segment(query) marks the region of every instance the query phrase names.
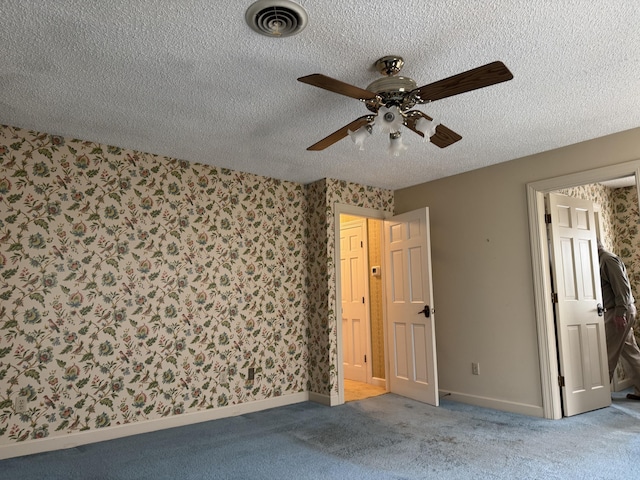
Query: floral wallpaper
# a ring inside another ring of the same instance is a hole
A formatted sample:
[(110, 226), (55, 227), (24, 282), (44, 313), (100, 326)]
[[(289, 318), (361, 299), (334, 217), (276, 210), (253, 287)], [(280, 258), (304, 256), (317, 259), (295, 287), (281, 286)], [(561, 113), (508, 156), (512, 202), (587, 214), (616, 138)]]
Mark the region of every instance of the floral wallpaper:
[(640, 307), (640, 231), (638, 227), (640, 220), (640, 216), (638, 210), (638, 196), (636, 187), (626, 187), (613, 190), (614, 208), (614, 233), (616, 240), (615, 249), (625, 264), (633, 291), (636, 298), (636, 305)]
[(330, 388), (330, 381), (331, 359), (328, 353), (330, 343), (329, 314), (328, 299), (329, 295), (328, 272), (328, 265), (327, 210), (325, 206), (327, 193), (325, 180), (321, 180), (308, 185), (307, 192), (307, 198), (309, 210), (309, 233), (307, 242), (310, 270), (308, 279), (309, 319), (308, 341), (309, 357), (307, 390), (328, 396)]
[[(638, 226), (640, 222), (640, 215), (638, 209), (638, 194), (635, 186), (616, 189), (612, 192), (614, 203), (614, 234), (616, 241), (615, 245), (618, 254), (625, 264), (631, 286), (636, 302), (636, 307), (640, 309), (640, 232)], [(637, 320), (634, 329), (636, 339), (640, 344), (640, 330)]]
[[(392, 192), (328, 180), (307, 186), (89, 142), (2, 126), (0, 130), (0, 387), (0, 445), (149, 420), (306, 391), (328, 393), (335, 384), (335, 282), (333, 271), (333, 202), (338, 201), (364, 206), (392, 208)], [(26, 411), (16, 411), (17, 397), (26, 398)], [(249, 380), (248, 368), (255, 368), (255, 379)]]

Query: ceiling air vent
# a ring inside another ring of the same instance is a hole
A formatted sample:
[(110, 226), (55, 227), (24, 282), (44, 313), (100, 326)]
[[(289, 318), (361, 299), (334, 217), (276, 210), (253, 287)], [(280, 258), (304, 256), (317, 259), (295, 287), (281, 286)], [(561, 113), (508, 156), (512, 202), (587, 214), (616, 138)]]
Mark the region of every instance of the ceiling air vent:
[(307, 13), (302, 7), (295, 3), (287, 0), (258, 0), (247, 9), (245, 17), (248, 24), (252, 29), (261, 34), (272, 37), (282, 37), (294, 35), (298, 33), (304, 29), (307, 23)]

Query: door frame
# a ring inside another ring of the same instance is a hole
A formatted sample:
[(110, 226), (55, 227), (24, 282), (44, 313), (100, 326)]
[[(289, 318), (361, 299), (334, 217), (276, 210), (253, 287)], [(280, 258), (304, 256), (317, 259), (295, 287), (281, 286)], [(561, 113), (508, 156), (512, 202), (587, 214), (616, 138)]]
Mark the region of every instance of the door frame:
[(534, 298), (542, 392), (542, 403), (544, 418), (551, 419), (562, 419), (561, 391), (558, 381), (559, 374), (553, 306), (551, 299), (551, 276), (547, 243), (547, 231), (544, 219), (545, 212), (544, 201), (544, 194), (562, 189), (596, 183), (635, 174), (636, 187), (638, 191), (640, 204), (640, 159), (625, 163), (589, 170), (529, 183), (526, 184), (533, 276)]
[[(386, 211), (338, 203), (334, 203), (334, 263), (336, 271), (335, 279), (336, 303), (337, 366), (338, 396), (338, 401), (336, 405), (340, 405), (344, 404), (344, 371), (342, 367), (343, 361), (343, 340), (341, 303), (342, 305), (341, 288), (340, 247), (340, 215), (342, 214), (382, 220), (392, 217), (394, 213)], [(388, 391), (388, 366), (385, 358), (385, 377), (386, 387)]]

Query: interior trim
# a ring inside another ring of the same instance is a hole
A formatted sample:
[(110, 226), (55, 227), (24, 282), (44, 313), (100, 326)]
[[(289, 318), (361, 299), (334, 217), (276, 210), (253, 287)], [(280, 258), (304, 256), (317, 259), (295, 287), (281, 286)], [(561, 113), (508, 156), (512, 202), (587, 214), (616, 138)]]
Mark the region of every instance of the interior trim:
[(635, 175), (636, 187), (640, 193), (640, 159), (628, 162), (529, 183), (526, 185), (533, 275), (534, 297), (538, 342), (544, 419), (562, 419), (561, 390), (558, 381), (558, 366), (553, 304), (551, 300), (551, 276), (547, 246), (547, 234), (544, 219), (544, 194), (561, 189), (596, 183), (629, 175)]
[(452, 401), (468, 404), (476, 406), (514, 413), (524, 415), (543, 418), (544, 414), (542, 406), (508, 401), (499, 399), (445, 390), (439, 390), (439, 395), (441, 400), (445, 398)]
[[(342, 302), (341, 297), (341, 281), (340, 258), (340, 215), (343, 214), (383, 220), (392, 216), (393, 213), (385, 211), (343, 204), (339, 203), (334, 203), (334, 254), (336, 301), (336, 306), (340, 306)], [(342, 367), (343, 362), (342, 329), (342, 316), (340, 308), (336, 308), (337, 365), (338, 397), (336, 403), (330, 405), (340, 405), (344, 404), (344, 371)]]
[(4, 459), (62, 449), (74, 448), (82, 445), (104, 441), (176, 427), (241, 415), (307, 401), (311, 398), (309, 392), (300, 392), (293, 394), (280, 396), (236, 405), (232, 405), (141, 422), (115, 426), (102, 429), (73, 433), (63, 437), (53, 437), (0, 446), (0, 459)]

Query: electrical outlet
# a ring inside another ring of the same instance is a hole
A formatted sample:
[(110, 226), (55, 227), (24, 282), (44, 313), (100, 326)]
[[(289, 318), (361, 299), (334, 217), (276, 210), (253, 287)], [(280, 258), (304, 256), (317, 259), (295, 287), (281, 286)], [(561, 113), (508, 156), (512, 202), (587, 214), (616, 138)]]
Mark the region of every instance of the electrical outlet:
[(22, 413), (26, 411), (27, 409), (27, 397), (25, 396), (18, 396), (15, 401), (15, 405), (14, 406), (17, 413)]
[(249, 367), (248, 372), (248, 380), (254, 380), (255, 372), (255, 368), (253, 367)]
[(473, 362), (472, 365), (472, 374), (475, 375), (479, 375), (479, 363), (475, 362)]

